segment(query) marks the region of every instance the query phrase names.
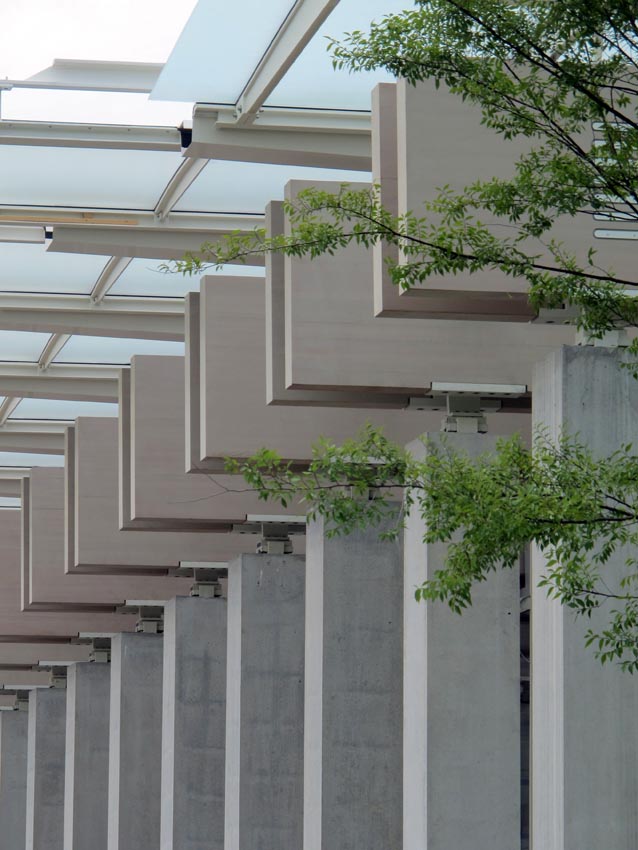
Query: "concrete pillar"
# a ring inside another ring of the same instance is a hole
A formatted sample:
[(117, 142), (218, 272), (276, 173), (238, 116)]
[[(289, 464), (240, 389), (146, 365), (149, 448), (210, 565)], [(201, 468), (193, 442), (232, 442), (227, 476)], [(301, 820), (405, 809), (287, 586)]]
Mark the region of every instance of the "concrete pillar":
[(225, 850), (298, 850), (302, 847), (303, 803), (304, 558), (299, 556), (244, 555), (229, 565), (228, 596), (228, 658)]
[(380, 542), (378, 528), (333, 538), (325, 536), (322, 521), (310, 524), (307, 537), (304, 782), (304, 850), (385, 850), (402, 847), (402, 624), (403, 594), (401, 542)]
[(107, 843), (109, 727), (110, 689), (110, 668), (108, 664), (83, 662), (68, 667), (67, 692), (64, 823), (64, 850), (80, 850), (85, 847), (95, 850), (106, 850)]
[(162, 669), (163, 641), (161, 635), (122, 633), (112, 640), (109, 749), (108, 816), (108, 850), (157, 850), (160, 839), (160, 811), (162, 708)]
[[(460, 615), (452, 613), (444, 602), (425, 603), (415, 601), (414, 590), (443, 566), (447, 546), (422, 542), (426, 528), (416, 508), (406, 517), (405, 554), (404, 665), (404, 850), (511, 850), (520, 846), (520, 650), (518, 569), (497, 571), (473, 590), (473, 604)], [(494, 448), (495, 439), (485, 434), (445, 434), (447, 444), (472, 456)], [(423, 457), (427, 450), (420, 441), (408, 446), (414, 456)]]
[(1, 711), (0, 716), (0, 850), (21, 850), (25, 845), (27, 762), (27, 738), (28, 716), (27, 711)]
[(31, 690), (29, 694), (27, 764), (26, 832), (25, 850), (61, 850), (63, 846), (65, 760), (66, 694), (64, 688), (38, 689)]
[(227, 604), (225, 599), (177, 597), (165, 606), (164, 640), (161, 793), (161, 850), (223, 850), (224, 836), (224, 779), (225, 761)]
[[(605, 605), (590, 618), (579, 618), (550, 599), (537, 585), (547, 566), (540, 551), (532, 551), (532, 847), (536, 850), (625, 850), (636, 845), (638, 826), (638, 677), (623, 673), (613, 662), (603, 667), (584, 644), (586, 630), (604, 627), (615, 605)], [(607, 456), (624, 443), (638, 444), (638, 382), (620, 364), (618, 350), (599, 347), (564, 347), (538, 368), (534, 386), (534, 420), (555, 439), (562, 431), (577, 436), (599, 456)], [(620, 551), (611, 559), (603, 577), (609, 588), (617, 588), (629, 553)]]

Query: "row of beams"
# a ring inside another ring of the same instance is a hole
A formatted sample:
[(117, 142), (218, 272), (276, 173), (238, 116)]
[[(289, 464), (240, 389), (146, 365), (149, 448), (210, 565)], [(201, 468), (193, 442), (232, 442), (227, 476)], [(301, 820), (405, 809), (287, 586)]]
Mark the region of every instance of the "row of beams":
[[(182, 298), (144, 298), (110, 297), (96, 303), (88, 296), (48, 295), (0, 293), (0, 329), (50, 333), (59, 335), (72, 334), (126, 338), (169, 340), (180, 341), (184, 339), (184, 303)], [(51, 359), (61, 350), (61, 343), (57, 342), (58, 347)]]

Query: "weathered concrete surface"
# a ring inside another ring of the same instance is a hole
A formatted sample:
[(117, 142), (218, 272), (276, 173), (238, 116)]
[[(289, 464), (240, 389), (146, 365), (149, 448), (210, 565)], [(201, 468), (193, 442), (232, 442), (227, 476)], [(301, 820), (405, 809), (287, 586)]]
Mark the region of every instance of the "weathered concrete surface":
[(161, 790), (161, 850), (224, 850), (224, 793), (226, 698), (227, 605), (224, 598), (200, 598), (178, 597), (166, 605), (164, 637)]
[(66, 690), (61, 688), (31, 690), (29, 695), (27, 769), (26, 824), (26, 850), (60, 850), (63, 846), (65, 762)]
[[(636, 845), (638, 825), (638, 680), (611, 663), (603, 667), (584, 643), (586, 630), (599, 628), (610, 619), (610, 606), (604, 606), (589, 619), (577, 619), (536, 586), (547, 565), (539, 550), (532, 552), (532, 841), (534, 850), (625, 850)], [(534, 422), (545, 427), (550, 437), (557, 438), (562, 431), (577, 435), (599, 456), (606, 456), (626, 443), (638, 444), (638, 384), (627, 370), (620, 367), (618, 350), (599, 347), (565, 347), (538, 367), (534, 391)], [(628, 552), (620, 552), (611, 559), (603, 577), (609, 590), (617, 589)]]
[(402, 848), (402, 770), (403, 604), (402, 547), (400, 542), (380, 542), (377, 528), (333, 539), (325, 536), (322, 522), (315, 522), (308, 528), (306, 584), (304, 777), (304, 850), (349, 850), (353, 848), (380, 850)]
[[(473, 604), (460, 616), (452, 613), (444, 602), (416, 603), (413, 591), (444, 565), (447, 546), (422, 542), (426, 528), (416, 509), (406, 518), (404, 566), (404, 775), (404, 850), (511, 850), (520, 844), (520, 685), (519, 570), (497, 571), (473, 590)], [(495, 439), (487, 435), (445, 434), (446, 444), (471, 456), (494, 449)], [(426, 448), (420, 441), (409, 447), (414, 456), (424, 457)], [(440, 440), (435, 433), (430, 440)]]
[(64, 850), (78, 850), (85, 847), (95, 850), (107, 850), (108, 784), (110, 684), (110, 669), (108, 664), (83, 662), (69, 666), (67, 676), (66, 740), (64, 818)]
[(1, 711), (0, 716), (0, 850), (16, 850), (25, 847), (26, 814), (27, 762), (28, 717), (27, 711)]
[(108, 850), (157, 850), (160, 838), (161, 795), (160, 788), (162, 718), (163, 642), (161, 635), (133, 634), (120, 634), (112, 640), (109, 749), (108, 812)]
[(267, 847), (282, 850), (300, 850), (303, 837), (303, 720), (304, 616), (304, 558), (299, 556), (244, 555), (229, 565), (228, 600), (228, 673), (225, 850), (262, 850)]

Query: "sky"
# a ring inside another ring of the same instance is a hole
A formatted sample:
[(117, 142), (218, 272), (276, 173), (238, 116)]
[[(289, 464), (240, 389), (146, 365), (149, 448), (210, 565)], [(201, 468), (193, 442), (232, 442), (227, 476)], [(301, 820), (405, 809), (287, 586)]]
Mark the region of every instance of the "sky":
[[(196, 4), (196, 0), (56, 0), (4, 0), (0, 5), (0, 79), (24, 79), (50, 66), (55, 58), (150, 62), (161, 63), (165, 62)], [(1, 114), (3, 119), (159, 124), (177, 124), (190, 117), (190, 104), (149, 102), (146, 95), (125, 95), (106, 93), (15, 90), (2, 93)]]

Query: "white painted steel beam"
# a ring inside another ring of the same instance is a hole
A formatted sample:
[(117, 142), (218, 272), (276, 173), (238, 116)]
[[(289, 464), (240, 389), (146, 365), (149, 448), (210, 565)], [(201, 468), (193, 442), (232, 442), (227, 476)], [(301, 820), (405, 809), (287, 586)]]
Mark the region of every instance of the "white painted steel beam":
[(9, 417), (11, 415), (22, 399), (21, 397), (6, 396), (0, 405), (0, 425), (4, 425)]
[(46, 372), (42, 372), (35, 363), (5, 363), (0, 363), (0, 394), (5, 396), (35, 398), (64, 399), (86, 401), (117, 402), (118, 396), (118, 368), (89, 365), (52, 364)]
[(42, 370), (46, 370), (51, 364), (64, 347), (71, 337), (71, 334), (65, 333), (57, 333), (53, 333), (45, 345), (38, 360), (38, 367)]
[(338, 4), (339, 0), (297, 0), (257, 66), (240, 95), (236, 104), (237, 117), (238, 124), (251, 123), (266, 100), (325, 20)]
[(0, 124), (0, 145), (14, 145), (100, 149), (180, 151), (182, 146), (182, 134), (177, 127), (155, 127), (101, 124), (85, 124), (2, 120)]
[(183, 160), (162, 193), (153, 212), (161, 221), (165, 220), (175, 205), (203, 170), (208, 163), (208, 159), (200, 159), (192, 157)]
[(38, 244), (44, 243), (46, 238), (44, 227), (36, 225), (31, 226), (27, 225), (23, 226), (17, 225), (0, 225), (0, 242)]
[(163, 67), (163, 63), (123, 62), (117, 61), (79, 60), (56, 58), (51, 66), (23, 80), (3, 80), (3, 86), (7, 88), (29, 88), (136, 93), (150, 93)]
[(340, 128), (338, 121), (331, 129), (295, 128), (269, 124), (270, 113), (260, 113), (253, 125), (242, 127), (226, 120), (226, 114), (218, 111), (215, 107), (199, 104), (195, 106), (191, 143), (184, 151), (185, 157), (203, 157), (225, 160), (348, 169), (370, 171), (372, 166), (370, 122), (362, 123), (360, 129)]
[(98, 278), (91, 292), (91, 301), (98, 302), (102, 300), (123, 273), (128, 267), (132, 261), (132, 257), (121, 257), (115, 256), (110, 258)]
[[(96, 303), (88, 296), (63, 295), (13, 294), (0, 294), (0, 329), (50, 333), (56, 335), (72, 334), (115, 337), (169, 340), (181, 341), (184, 337), (184, 299), (172, 298), (147, 298), (109, 297)], [(61, 341), (49, 342), (52, 347), (59, 345)], [(61, 348), (58, 347), (50, 363)]]

